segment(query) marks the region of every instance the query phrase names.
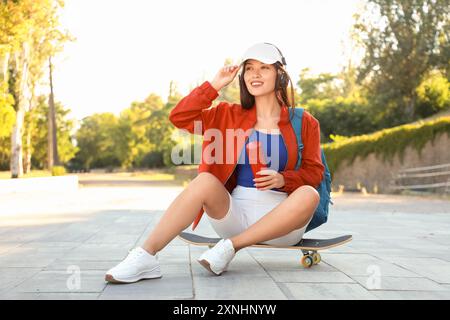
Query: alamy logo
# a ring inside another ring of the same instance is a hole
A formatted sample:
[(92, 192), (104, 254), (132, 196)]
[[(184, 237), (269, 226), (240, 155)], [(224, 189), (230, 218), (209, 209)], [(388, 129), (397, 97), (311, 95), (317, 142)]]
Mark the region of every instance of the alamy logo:
[[(191, 148), (191, 139), (192, 135), (186, 129), (179, 129), (175, 131), (171, 138), (179, 143), (171, 149), (171, 160), (174, 165), (187, 164), (197, 164), (201, 163), (210, 164), (216, 163), (217, 164), (244, 164), (246, 160), (242, 157), (234, 159), (235, 153), (229, 150), (242, 150), (247, 138), (251, 136), (253, 129), (244, 130), (240, 128), (236, 129), (225, 129), (225, 135), (219, 130), (215, 128), (211, 128), (203, 131), (201, 121), (194, 121), (194, 141), (196, 141), (194, 148)], [(279, 162), (279, 156), (280, 144), (279, 139), (271, 139), (270, 144), (271, 156), (267, 155), (267, 162), (277, 166)], [(202, 136), (204, 141), (209, 143), (202, 152), (201, 146), (195, 137)], [(259, 135), (259, 140), (266, 144), (269, 142), (266, 134)], [(249, 154), (249, 158), (256, 159)], [(194, 153), (192, 161), (192, 149)]]
[(67, 267), (67, 269), (66, 273), (70, 274), (66, 282), (66, 285), (69, 290), (80, 290), (81, 288), (81, 274), (80, 267), (76, 265), (71, 265)]
[(366, 285), (369, 290), (374, 290), (381, 289), (381, 270), (379, 266), (377, 265), (371, 265), (367, 267), (367, 272), (369, 276), (366, 282)]

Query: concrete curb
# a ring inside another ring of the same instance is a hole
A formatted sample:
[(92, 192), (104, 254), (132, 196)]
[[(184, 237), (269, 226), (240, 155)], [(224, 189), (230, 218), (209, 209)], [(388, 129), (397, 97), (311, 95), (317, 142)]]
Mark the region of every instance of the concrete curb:
[(0, 194), (14, 193), (31, 192), (40, 192), (45, 191), (61, 192), (74, 191), (78, 189), (78, 176), (74, 175), (67, 176), (44, 177), (32, 178), (14, 179), (4, 180), (0, 180)]

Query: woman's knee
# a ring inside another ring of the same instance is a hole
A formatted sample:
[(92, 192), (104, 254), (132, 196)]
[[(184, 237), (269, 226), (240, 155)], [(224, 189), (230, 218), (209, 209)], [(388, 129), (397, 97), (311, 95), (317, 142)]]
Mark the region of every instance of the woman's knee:
[(222, 186), (222, 185), (219, 179), (212, 174), (208, 172), (201, 172), (192, 180), (188, 186), (188, 188), (189, 188), (203, 196), (207, 193), (204, 191), (213, 190), (214, 188), (218, 188)]
[(209, 172), (200, 172), (191, 182), (191, 184), (195, 184), (197, 186), (209, 186), (215, 184), (221, 184), (220, 180), (211, 173)]
[(309, 200), (311, 200), (314, 206), (317, 207), (320, 201), (320, 196), (317, 190), (313, 187), (309, 185), (304, 185), (299, 187), (293, 192), (301, 194), (303, 196), (307, 196)]

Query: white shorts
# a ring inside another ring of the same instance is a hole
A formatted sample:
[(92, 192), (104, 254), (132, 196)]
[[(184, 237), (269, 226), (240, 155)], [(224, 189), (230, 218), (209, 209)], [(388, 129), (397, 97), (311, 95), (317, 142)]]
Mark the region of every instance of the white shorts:
[[(254, 188), (245, 187), (237, 185), (230, 196), (230, 206), (228, 211), (224, 218), (220, 219), (215, 219), (208, 216), (211, 226), (220, 237), (226, 239), (241, 233), (269, 212), (286, 198), (288, 193), (271, 190), (258, 190)], [(281, 237), (263, 242), (266, 244), (280, 246), (288, 246), (297, 244), (302, 238), (307, 227), (307, 224), (303, 228), (294, 230), (288, 234)]]

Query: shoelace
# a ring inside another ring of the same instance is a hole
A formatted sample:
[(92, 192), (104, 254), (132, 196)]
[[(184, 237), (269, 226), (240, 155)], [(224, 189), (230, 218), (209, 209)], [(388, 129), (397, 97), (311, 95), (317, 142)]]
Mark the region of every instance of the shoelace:
[(127, 261), (132, 262), (134, 263), (138, 258), (142, 256), (142, 252), (137, 250), (136, 248), (130, 251), (125, 259)]
[(222, 245), (217, 248), (220, 254), (224, 254), (228, 255), (229, 251), (231, 254), (233, 250), (229, 249), (225, 247), (225, 239), (222, 243)]

